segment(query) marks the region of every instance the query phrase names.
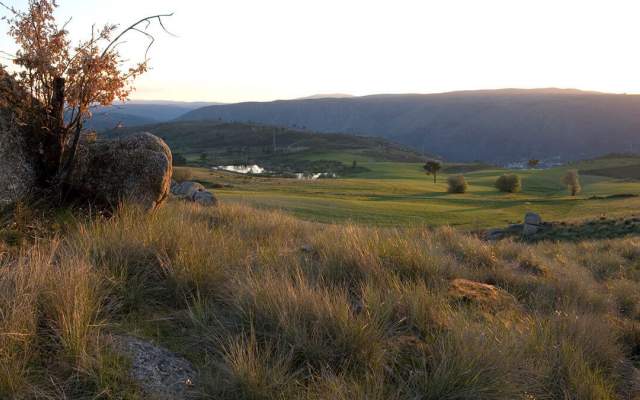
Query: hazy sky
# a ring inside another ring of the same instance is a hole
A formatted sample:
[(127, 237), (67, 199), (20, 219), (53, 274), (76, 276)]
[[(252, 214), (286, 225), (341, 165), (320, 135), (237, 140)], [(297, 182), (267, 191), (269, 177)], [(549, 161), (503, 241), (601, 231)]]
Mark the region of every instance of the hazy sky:
[[(139, 81), (135, 99), (199, 100), (228, 102), (293, 98), (319, 93), (348, 93), (358, 95), (381, 93), (427, 93), (465, 89), (566, 87), (613, 92), (640, 93), (640, 0), (628, 0), (275, 0), (58, 0), (60, 20), (73, 16), (70, 28), (77, 35), (89, 33), (92, 23), (116, 22), (126, 25), (143, 16), (163, 12), (175, 12), (175, 16), (165, 22), (177, 38), (160, 34), (151, 54), (153, 71)], [(131, 37), (124, 51), (132, 58), (143, 53), (144, 45)], [(2, 34), (0, 49), (11, 49), (10, 41)], [(22, 8), (27, 0), (4, 0)]]

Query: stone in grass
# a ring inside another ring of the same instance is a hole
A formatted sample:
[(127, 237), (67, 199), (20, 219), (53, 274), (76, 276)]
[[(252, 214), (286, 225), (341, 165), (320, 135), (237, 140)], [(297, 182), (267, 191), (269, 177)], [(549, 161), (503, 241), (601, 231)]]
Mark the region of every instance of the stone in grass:
[(183, 358), (163, 348), (141, 339), (130, 336), (114, 336), (114, 343), (115, 349), (131, 359), (131, 376), (140, 386), (146, 398), (160, 400), (180, 400), (192, 398), (194, 381), (196, 373), (190, 362)]
[(171, 189), (172, 194), (178, 198), (184, 200), (197, 203), (203, 206), (214, 206), (218, 204), (217, 198), (202, 185), (197, 182), (186, 181), (181, 183), (173, 185)]
[(207, 190), (200, 183), (196, 182), (185, 181), (181, 183), (177, 183), (171, 187), (172, 194), (178, 197), (183, 197), (190, 198), (197, 192)]
[(194, 202), (203, 206), (213, 206), (217, 205), (217, 200), (216, 198), (211, 192), (207, 191), (199, 191), (195, 193), (194, 193), (191, 198), (193, 202)]
[(539, 214), (534, 213), (530, 212), (525, 215), (523, 231), (522, 230), (523, 236), (531, 236), (537, 234), (540, 229), (543, 223), (542, 219)]
[(492, 241), (496, 241), (500, 240), (504, 238), (506, 234), (506, 232), (504, 229), (496, 228), (495, 229), (491, 229), (486, 232), (484, 236), (485, 240)]
[(482, 308), (491, 309), (496, 309), (515, 304), (515, 299), (507, 292), (492, 285), (482, 283), (463, 279), (456, 279), (451, 282), (449, 290), (449, 296), (456, 301), (473, 304)]

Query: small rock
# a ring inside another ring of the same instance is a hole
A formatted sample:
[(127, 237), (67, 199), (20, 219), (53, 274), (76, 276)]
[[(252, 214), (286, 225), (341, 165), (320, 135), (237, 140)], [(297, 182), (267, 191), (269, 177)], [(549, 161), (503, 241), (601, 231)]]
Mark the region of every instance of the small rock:
[(134, 380), (138, 382), (146, 398), (151, 398), (159, 400), (181, 400), (190, 398), (189, 394), (193, 387), (196, 372), (189, 361), (163, 348), (141, 339), (129, 336), (116, 336), (113, 341), (116, 349), (130, 358), (132, 363), (131, 374)]
[(173, 195), (180, 197), (184, 197), (192, 200), (194, 194), (197, 192), (201, 192), (206, 191), (203, 185), (197, 182), (185, 181), (172, 187), (171, 191)]
[(539, 214), (530, 212), (525, 215), (524, 226), (522, 232), (524, 236), (530, 236), (535, 235), (539, 231), (542, 224), (542, 219)]
[(486, 232), (485, 235), (485, 240), (492, 241), (496, 241), (504, 238), (506, 233), (504, 229), (495, 228), (497, 229), (492, 229)]
[(204, 186), (197, 182), (184, 181), (172, 187), (171, 191), (173, 195), (180, 199), (192, 202), (194, 202), (203, 206), (215, 206), (218, 202), (214, 194), (206, 190)]
[(524, 222), (525, 224), (534, 225), (541, 225), (543, 221), (540, 215), (536, 213), (530, 212), (525, 215), (525, 219)]
[(214, 206), (217, 204), (217, 200), (213, 194), (211, 192), (207, 191), (197, 191), (191, 197), (192, 201), (203, 206)]
[(494, 308), (514, 303), (514, 298), (506, 292), (492, 285), (482, 283), (463, 279), (455, 279), (450, 283), (449, 295), (455, 300), (468, 303), (472, 303), (485, 308)]

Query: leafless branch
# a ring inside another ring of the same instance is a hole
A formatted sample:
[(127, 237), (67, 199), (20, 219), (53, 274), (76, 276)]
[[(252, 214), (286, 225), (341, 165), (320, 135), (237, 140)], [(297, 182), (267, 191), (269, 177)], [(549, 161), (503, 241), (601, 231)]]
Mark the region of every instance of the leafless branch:
[(162, 17), (170, 17), (174, 15), (174, 12), (169, 14), (160, 14), (152, 16), (146, 17), (133, 24), (124, 30), (113, 40), (109, 43), (102, 53), (101, 57), (104, 57), (121, 38), (131, 31), (140, 31), (137, 27), (143, 23), (147, 23), (147, 27), (153, 20), (157, 20), (164, 31), (169, 34), (173, 36), (165, 27), (162, 21)]
[(132, 31), (136, 31), (144, 35), (148, 38), (150, 39), (150, 41), (145, 51), (144, 61), (148, 60), (148, 54), (151, 48), (155, 42), (155, 37), (147, 32), (144, 31), (137, 28), (132, 28)]
[(15, 8), (11, 6), (7, 6), (4, 2), (0, 1), (0, 6), (4, 8), (9, 11), (15, 15), (18, 15), (19, 13)]

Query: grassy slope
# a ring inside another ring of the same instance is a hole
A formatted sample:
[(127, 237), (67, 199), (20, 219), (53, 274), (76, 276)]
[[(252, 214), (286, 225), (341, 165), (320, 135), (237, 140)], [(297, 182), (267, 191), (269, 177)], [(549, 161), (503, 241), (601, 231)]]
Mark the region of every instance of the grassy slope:
[(616, 194), (640, 194), (640, 182), (588, 175), (582, 175), (583, 192), (576, 198), (570, 197), (560, 181), (566, 170), (572, 168), (586, 170), (630, 163), (633, 159), (604, 159), (548, 170), (516, 171), (523, 177), (523, 193), (513, 194), (500, 193), (493, 186), (496, 178), (505, 170), (479, 170), (465, 175), (470, 185), (468, 194), (459, 195), (446, 194), (446, 175), (440, 175), (436, 185), (422, 171), (421, 164), (381, 162), (361, 162), (369, 171), (341, 179), (330, 179), (314, 181), (298, 181), (290, 179), (247, 177), (195, 169), (194, 178), (203, 182), (228, 183), (232, 188), (216, 189), (216, 193), (222, 200), (245, 202), (256, 206), (288, 210), (301, 218), (324, 222), (352, 221), (358, 223), (384, 225), (441, 225), (445, 224), (470, 228), (497, 226), (513, 222), (519, 222), (527, 211), (537, 211), (550, 220), (592, 218), (605, 214), (610, 216), (634, 214), (640, 207), (640, 198), (610, 199), (588, 199), (593, 196), (605, 197)]
[[(527, 400), (536, 399), (632, 399), (640, 394), (632, 388), (639, 361), (640, 317), (640, 243), (637, 238), (575, 244), (525, 244), (506, 241), (490, 244), (448, 228), (428, 229), (388, 229), (310, 224), (277, 212), (258, 211), (229, 203), (207, 209), (174, 202), (152, 215), (141, 215), (127, 208), (111, 219), (69, 225), (61, 240), (40, 240), (33, 248), (13, 249), (0, 241), (0, 398), (72, 398), (143, 399), (127, 376), (127, 361), (112, 354), (109, 337), (118, 331), (157, 341), (192, 360), (200, 373), (194, 381), (200, 398), (308, 400), (333, 399), (427, 399)], [(499, 289), (460, 291), (456, 278), (489, 283)]]
[[(171, 147), (174, 152), (183, 154), (191, 161), (197, 162), (203, 153), (207, 155), (211, 163), (215, 165), (240, 161), (277, 164), (298, 160), (336, 160), (351, 166), (352, 161), (419, 161), (423, 158), (416, 152), (383, 139), (344, 134), (315, 133), (308, 131), (254, 124), (213, 122), (171, 122), (106, 132), (107, 136), (125, 135), (132, 132), (148, 131), (164, 139)], [(276, 154), (272, 153), (274, 133), (278, 150)]]

